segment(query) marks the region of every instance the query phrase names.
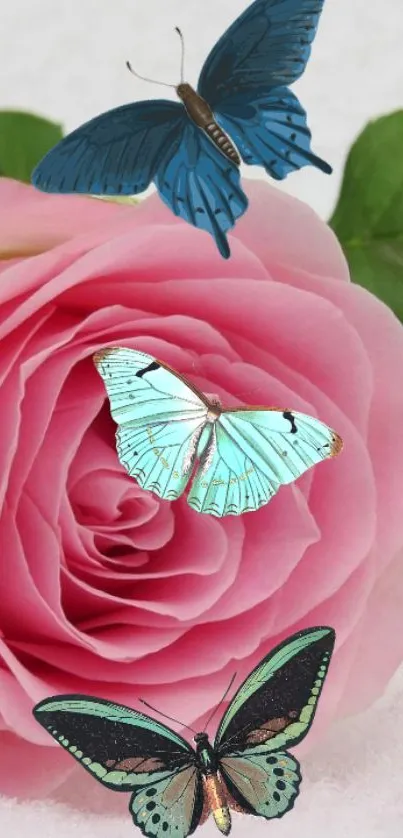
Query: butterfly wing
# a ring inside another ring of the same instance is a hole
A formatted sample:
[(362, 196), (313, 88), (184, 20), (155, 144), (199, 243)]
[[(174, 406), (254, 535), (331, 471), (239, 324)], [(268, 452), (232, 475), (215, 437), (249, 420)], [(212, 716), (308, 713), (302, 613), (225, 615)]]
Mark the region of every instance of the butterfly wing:
[(264, 658), (246, 679), (235, 695), (222, 719), (216, 736), (215, 745), (220, 764), (220, 771), (236, 804), (244, 811), (267, 818), (280, 817), (292, 807), (299, 790), (301, 778), (298, 762), (285, 751), (286, 746), (299, 744), (311, 727), (328, 668), (335, 641), (335, 631), (328, 627), (314, 627), (298, 633), (285, 641)]
[(310, 151), (311, 134), (306, 122), (306, 114), (295, 95), (285, 87), (277, 87), (264, 96), (254, 97), (244, 94), (236, 96), (222, 103), (216, 113), (216, 117), (221, 126), (232, 138), (235, 142), (244, 162), (250, 165), (262, 165), (269, 175), (278, 180), (285, 178), (290, 172), (295, 171), (307, 165), (313, 165), (329, 175), (333, 171), (329, 164)]
[(122, 106), (94, 118), (68, 135), (44, 156), (33, 172), (31, 180), (34, 186), (45, 192), (70, 193), (83, 193), (97, 195), (128, 195), (140, 193), (147, 188), (154, 176), (161, 156), (169, 149), (172, 154), (180, 142), (183, 119), (187, 118), (182, 104), (163, 100), (155, 100), (136, 103)]
[(306, 165), (314, 165), (326, 173), (331, 173), (331, 167), (310, 151), (311, 134), (307, 126), (306, 115), (296, 96), (286, 88), (302, 74), (308, 60), (324, 0), (256, 0), (232, 25), (216, 45), (205, 62), (199, 81), (198, 90), (212, 106), (219, 124), (234, 140), (245, 163), (263, 166), (270, 176), (280, 181), (290, 173)]
[(275, 756), (266, 752), (255, 754), (251, 753), (223, 758), (220, 762), (220, 771), (230, 795), (230, 806), (247, 814), (263, 816), (268, 819), (282, 816), (293, 807), (295, 800), (298, 795), (301, 778), (299, 764), (297, 760), (285, 752), (278, 752)]
[(226, 234), (245, 211), (248, 205), (248, 200), (240, 185), (240, 175), (238, 167), (232, 163), (220, 152), (200, 129), (186, 118), (184, 122), (180, 145), (172, 155), (171, 151), (159, 165), (155, 178), (155, 183), (161, 197), (174, 213), (196, 227), (204, 230), (212, 235), (222, 256), (227, 259), (230, 254)]
[(71, 192), (98, 195), (131, 195), (144, 191), (153, 179), (161, 197), (174, 213), (195, 226), (208, 232), (213, 236), (222, 255), (228, 259), (229, 249), (225, 234), (234, 225), (237, 218), (244, 213), (248, 203), (240, 184), (240, 175), (236, 165), (230, 163), (189, 119), (182, 104), (157, 99), (123, 106), (96, 117), (67, 136), (50, 151), (37, 166), (32, 175), (32, 183), (41, 191), (65, 193)]
[(99, 699), (82, 696), (60, 696), (42, 701), (33, 710), (35, 718), (67, 752), (71, 754), (93, 777), (105, 786), (116, 791), (132, 792), (129, 808), (134, 821), (146, 835), (157, 838), (161, 836), (183, 838), (194, 831), (199, 822), (203, 806), (203, 794), (201, 778), (195, 764), (195, 752), (183, 738), (155, 720), (130, 708)]
[(206, 422), (208, 407), (201, 394), (166, 365), (147, 354), (122, 347), (115, 347), (102, 350), (94, 355), (94, 363), (104, 382), (110, 402), (112, 417), (118, 425), (116, 435), (119, 460), (131, 476), (135, 477), (142, 487), (168, 500), (176, 499), (182, 494), (188, 482), (196, 456), (198, 442)]
[(207, 58), (201, 72), (197, 89), (214, 110), (227, 98), (244, 93), (253, 98), (276, 87), (292, 84), (304, 71), (309, 58), (324, 0), (255, 0), (234, 22), (219, 40)]
[(132, 796), (129, 806), (134, 822), (141, 829), (144, 834), (158, 838), (167, 837), (185, 838), (189, 834), (193, 833), (201, 821), (204, 799), (202, 781), (199, 771), (193, 765), (143, 788)]
[(272, 409), (249, 408), (223, 411), (216, 422), (208, 444), (202, 456), (187, 502), (196, 510), (218, 516), (237, 515), (256, 510), (269, 501), (282, 485), (292, 482), (308, 469), (328, 457), (335, 456), (342, 449), (342, 441), (336, 433), (320, 421), (302, 413)]
[(303, 630), (288, 638), (269, 653), (248, 676), (236, 692), (219, 725), (214, 746), (222, 759), (230, 753), (253, 752), (263, 744), (266, 751), (274, 752), (290, 745), (295, 746), (304, 738), (312, 724), (334, 647), (335, 633), (333, 629), (325, 626)]

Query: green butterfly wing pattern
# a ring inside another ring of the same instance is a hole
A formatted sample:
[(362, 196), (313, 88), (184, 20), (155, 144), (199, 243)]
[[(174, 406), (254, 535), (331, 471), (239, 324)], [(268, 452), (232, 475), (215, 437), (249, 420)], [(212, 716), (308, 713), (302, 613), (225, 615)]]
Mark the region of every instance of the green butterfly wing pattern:
[(133, 792), (129, 806), (134, 821), (148, 837), (185, 838), (195, 830), (200, 820), (203, 808), (202, 782), (195, 763), (195, 752), (186, 740), (161, 723), (133, 709), (99, 699), (82, 696), (63, 696), (43, 701), (34, 708), (34, 717), (67, 752), (71, 754), (93, 777), (105, 786), (116, 791)]
[(166, 778), (162, 778), (133, 794), (129, 806), (135, 824), (139, 827), (145, 835), (158, 837), (174, 835), (178, 838), (184, 838), (194, 832), (200, 821), (203, 809), (203, 793), (201, 776), (194, 766), (190, 766), (173, 775), (169, 774)]
[(129, 808), (134, 822), (148, 838), (187, 838), (212, 812), (218, 828), (227, 835), (232, 827), (228, 806), (246, 813), (267, 818), (279, 818), (291, 809), (298, 794), (301, 777), (298, 761), (284, 749), (289, 745), (296, 745), (306, 734), (311, 726), (328, 668), (335, 640), (335, 631), (329, 627), (315, 627), (299, 632), (279, 645), (256, 666), (237, 691), (221, 721), (213, 747), (209, 744), (206, 732), (195, 734), (196, 750), (184, 739), (165, 725), (134, 709), (104, 700), (78, 695), (66, 695), (43, 700), (33, 709), (34, 717), (67, 752), (104, 786), (115, 791), (131, 792)]
[(281, 816), (292, 807), (298, 791), (301, 778), (298, 761), (282, 749), (299, 744), (311, 727), (328, 668), (335, 640), (334, 630), (328, 627), (319, 627), (299, 632), (274, 649), (252, 672), (237, 691), (221, 721), (215, 740), (215, 747), (220, 763), (220, 771), (236, 804), (245, 811), (268, 818)]
[(119, 460), (130, 475), (136, 479), (142, 488), (150, 491), (167, 500), (176, 499), (184, 492), (195, 462), (198, 442), (206, 422), (209, 405), (203, 401), (203, 396), (186, 384), (178, 374), (151, 356), (134, 350), (114, 346), (94, 354), (94, 363), (104, 382), (110, 402), (112, 417), (118, 425), (116, 436)]
[(301, 777), (298, 761), (287, 753), (267, 754), (254, 754), (249, 752), (241, 756), (223, 758), (220, 762), (220, 771), (232, 798), (241, 810), (247, 814), (258, 815), (268, 819), (280, 817), (291, 809), (298, 794)]
[(237, 515), (256, 510), (269, 501), (282, 485), (292, 482), (317, 463), (340, 452), (342, 445), (340, 437), (330, 428), (318, 420), (302, 413), (274, 408), (224, 410), (215, 423), (215, 428), (204, 452), (188, 498), (188, 503), (199, 512), (205, 512), (216, 516)]
[(241, 748), (250, 747), (264, 743), (267, 750), (280, 750), (285, 746), (298, 744), (308, 731), (312, 722), (329, 664), (335, 640), (334, 630), (328, 627), (319, 627), (299, 632), (279, 645), (262, 660), (239, 688), (222, 719), (216, 735), (215, 746), (221, 754)]

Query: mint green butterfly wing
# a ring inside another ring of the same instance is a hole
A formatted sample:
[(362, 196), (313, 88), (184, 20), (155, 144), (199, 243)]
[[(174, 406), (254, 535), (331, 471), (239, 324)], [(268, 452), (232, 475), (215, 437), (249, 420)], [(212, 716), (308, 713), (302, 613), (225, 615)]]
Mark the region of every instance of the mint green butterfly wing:
[(335, 631), (328, 627), (316, 627), (300, 632), (283, 642), (259, 663), (237, 691), (220, 723), (214, 745), (219, 761), (221, 773), (235, 806), (245, 812), (267, 818), (280, 817), (292, 807), (299, 790), (301, 776), (298, 761), (284, 750), (287, 746), (295, 746), (306, 736), (312, 724), (328, 668), (335, 641)]
[(199, 393), (168, 367), (151, 356), (134, 350), (120, 347), (106, 348), (94, 355), (94, 363), (104, 382), (110, 402), (112, 417), (118, 425), (116, 436), (119, 460), (129, 473), (144, 488), (167, 500), (177, 499), (183, 492), (189, 480), (196, 458), (198, 443), (207, 419), (208, 404)]
[(197, 511), (211, 514), (220, 517), (227, 515), (237, 515), (256, 510), (269, 501), (282, 485), (290, 483), (320, 461), (338, 454), (342, 448), (341, 438), (325, 424), (314, 418), (298, 412), (273, 408), (252, 408), (224, 410), (216, 421), (202, 457), (188, 497), (188, 503)]
[(68, 753), (72, 755), (94, 778), (108, 788), (117, 791), (132, 792), (129, 807), (134, 822), (144, 834), (153, 838), (185, 838), (195, 830), (201, 819), (204, 799), (201, 776), (195, 764), (196, 755), (194, 749), (183, 738), (155, 720), (130, 708), (99, 699), (72, 695), (46, 699), (34, 707), (34, 717)]
[(338, 435), (319, 420), (301, 413), (275, 408), (251, 408), (222, 410), (166, 365), (147, 354), (121, 347), (106, 348), (94, 355), (94, 363), (103, 380), (109, 397), (112, 416), (118, 426), (116, 437), (119, 460), (131, 476), (135, 477), (142, 487), (167, 500), (177, 499), (185, 490), (197, 460), (199, 461), (188, 497), (188, 504), (197, 511), (221, 517), (256, 510), (269, 501), (282, 485), (292, 482), (315, 464), (342, 451), (342, 441)]

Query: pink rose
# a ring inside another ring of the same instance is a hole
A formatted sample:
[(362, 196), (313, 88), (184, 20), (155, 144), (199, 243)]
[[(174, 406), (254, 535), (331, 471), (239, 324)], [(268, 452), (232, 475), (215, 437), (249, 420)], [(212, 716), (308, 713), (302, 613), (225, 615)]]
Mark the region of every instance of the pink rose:
[[(37, 794), (58, 786), (70, 772), (81, 771), (31, 717), (32, 704), (55, 693), (90, 693), (135, 706), (139, 695), (184, 722), (198, 725), (222, 694), (236, 668), (240, 680), (273, 645), (300, 628), (324, 623), (336, 627), (338, 646), (311, 739), (337, 715), (357, 711), (377, 697), (402, 658), (403, 636), (397, 629), (403, 594), (402, 541), (403, 450), (400, 440), (403, 417), (403, 329), (383, 303), (349, 281), (346, 263), (334, 235), (309, 207), (263, 183), (245, 181), (251, 204), (231, 239), (232, 258), (224, 263), (210, 237), (175, 219), (155, 195), (134, 208), (78, 197), (45, 196), (29, 187), (3, 180), (0, 186), (0, 313), (1, 516), (0, 681), (0, 792)], [(119, 464), (114, 445), (115, 426), (91, 355), (99, 348), (117, 343), (158, 356), (191, 379), (204, 392), (217, 394), (224, 404), (249, 403), (280, 405), (316, 415), (338, 431), (346, 444), (341, 456), (316, 467), (254, 514), (220, 520), (194, 512), (182, 498), (171, 505), (140, 489)]]

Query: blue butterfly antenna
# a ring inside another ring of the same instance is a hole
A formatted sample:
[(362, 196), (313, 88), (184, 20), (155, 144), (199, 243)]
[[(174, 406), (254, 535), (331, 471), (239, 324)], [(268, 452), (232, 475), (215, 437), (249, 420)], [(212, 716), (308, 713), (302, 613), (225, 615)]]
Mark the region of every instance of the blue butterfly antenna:
[(142, 703), (150, 709), (162, 716), (188, 729), (194, 733), (198, 732), (188, 725), (162, 712), (157, 709), (150, 704), (146, 701), (142, 699), (137, 699)]
[[(136, 72), (132, 67), (129, 61), (126, 61), (126, 65), (129, 70), (133, 75), (142, 80), (152, 83), (173, 88), (176, 90), (177, 86), (176, 84), (171, 84), (146, 77), (144, 77)], [(181, 51), (181, 83), (185, 82), (184, 81), (184, 40), (183, 35), (181, 31), (178, 27), (175, 27), (175, 31), (179, 34), (181, 41), (182, 50)]]
[(208, 726), (228, 694), (236, 677), (237, 673), (235, 673), (232, 677), (228, 686), (219, 702), (213, 710), (208, 719), (205, 725), (203, 732), (205, 732)]

